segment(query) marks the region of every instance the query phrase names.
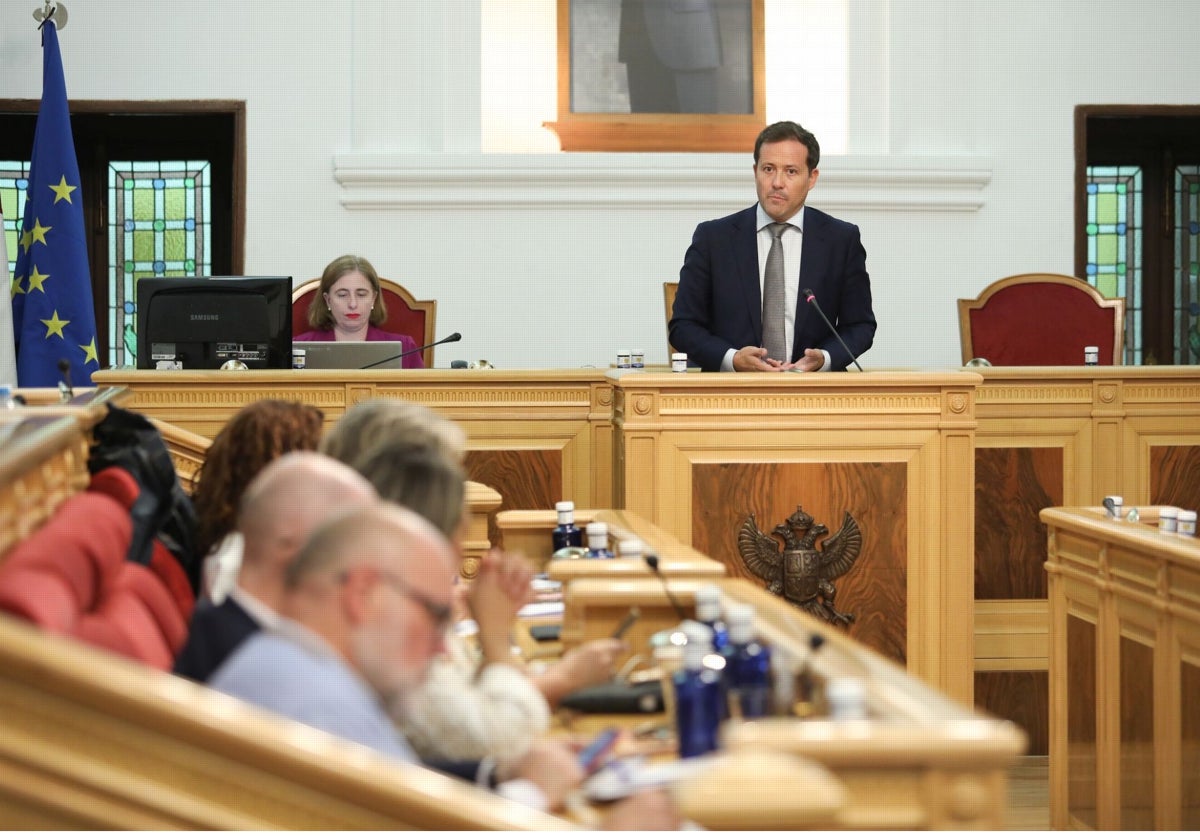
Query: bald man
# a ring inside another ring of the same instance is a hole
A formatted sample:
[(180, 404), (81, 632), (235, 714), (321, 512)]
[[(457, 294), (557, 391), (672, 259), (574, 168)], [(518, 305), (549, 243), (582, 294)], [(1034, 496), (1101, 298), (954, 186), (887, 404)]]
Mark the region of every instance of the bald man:
[(269, 463), (248, 486), (239, 504), (238, 529), (244, 537), (243, 558), (236, 585), (219, 606), (206, 603), (197, 607), (190, 624), (188, 638), (172, 667), (175, 673), (203, 683), (244, 640), (264, 627), (274, 626), (283, 600), (285, 570), (294, 560), (311, 533), (341, 507), (372, 501), (378, 498), (372, 486), (360, 474), (332, 458), (308, 451), (288, 453)]
[[(445, 650), (445, 634), (452, 617), (453, 581), (459, 558), (448, 539), (423, 517), (390, 503), (378, 500), (334, 516), (318, 527), (285, 573), (280, 621), (273, 628), (250, 637), (211, 677), (211, 687), (322, 730), (356, 742), (406, 763), (421, 763), (390, 715), (387, 709), (422, 684), (434, 657)], [(575, 755), (561, 744), (545, 741), (503, 770), (499, 778), (481, 771), (489, 762), (443, 763), (434, 767), (494, 788), (504, 796), (541, 808), (556, 810), (584, 775)], [(678, 819), (664, 793), (644, 792), (613, 808), (605, 817), (602, 827), (658, 829), (677, 826)]]

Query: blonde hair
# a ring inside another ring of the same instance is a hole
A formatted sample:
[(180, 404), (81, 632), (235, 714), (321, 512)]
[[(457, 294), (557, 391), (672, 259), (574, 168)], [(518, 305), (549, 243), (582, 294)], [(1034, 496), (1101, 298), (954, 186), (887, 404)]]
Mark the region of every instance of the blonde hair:
[(464, 517), (466, 476), (460, 464), (435, 447), (428, 445), (415, 445), (402, 441), (388, 441), (371, 449), (349, 464), (372, 484), (381, 498), (409, 509), (424, 517), (449, 539), (454, 540)]
[(344, 463), (352, 465), (365, 453), (386, 442), (398, 442), (412, 447), (431, 446), (439, 450), (450, 460), (461, 464), (466, 452), (466, 435), (461, 426), (421, 404), (390, 398), (375, 398), (355, 404), (342, 416), (324, 436), (318, 450)]

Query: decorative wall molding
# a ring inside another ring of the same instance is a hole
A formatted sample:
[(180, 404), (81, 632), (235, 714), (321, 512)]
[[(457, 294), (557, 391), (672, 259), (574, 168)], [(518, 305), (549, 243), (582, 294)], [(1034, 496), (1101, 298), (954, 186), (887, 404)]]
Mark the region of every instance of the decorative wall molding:
[[(740, 208), (752, 202), (751, 155), (691, 154), (481, 155), (397, 153), (348, 153), (333, 156), (333, 176), (342, 189), (341, 204), (350, 210), (413, 210), (515, 207), (618, 207)], [(828, 211), (863, 210), (976, 213), (984, 204), (984, 191), (991, 179), (991, 161), (977, 157), (883, 157), (845, 156), (823, 158), (813, 203)]]

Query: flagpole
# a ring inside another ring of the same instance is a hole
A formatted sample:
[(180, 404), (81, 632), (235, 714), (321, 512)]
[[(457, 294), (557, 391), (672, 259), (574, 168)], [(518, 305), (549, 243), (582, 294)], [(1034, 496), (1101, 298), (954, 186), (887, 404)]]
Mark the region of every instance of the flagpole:
[(63, 379), (61, 372), (69, 366), (74, 378), (67, 385), (91, 385), (91, 374), (98, 369), (97, 329), (80, 176), (77, 162), (58, 32), (65, 17), (65, 6), (54, 2), (51, 9), (35, 11), (42, 43), (43, 87), (30, 159), (29, 176), (12, 297), (12, 307), (19, 387), (54, 387)]
[(53, 0), (45, 0), (43, 7), (34, 10), (33, 15), (34, 19), (38, 21), (40, 29), (46, 22), (52, 18), (57, 30), (61, 32), (66, 27), (68, 16), (66, 6)]

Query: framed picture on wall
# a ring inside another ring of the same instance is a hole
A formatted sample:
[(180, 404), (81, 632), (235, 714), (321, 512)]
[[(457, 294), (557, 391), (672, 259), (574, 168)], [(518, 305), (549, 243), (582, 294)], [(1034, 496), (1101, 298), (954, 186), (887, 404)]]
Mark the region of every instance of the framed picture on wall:
[(558, 135), (563, 151), (748, 151), (765, 121), (763, 0), (557, 0), (558, 120), (545, 124)]

